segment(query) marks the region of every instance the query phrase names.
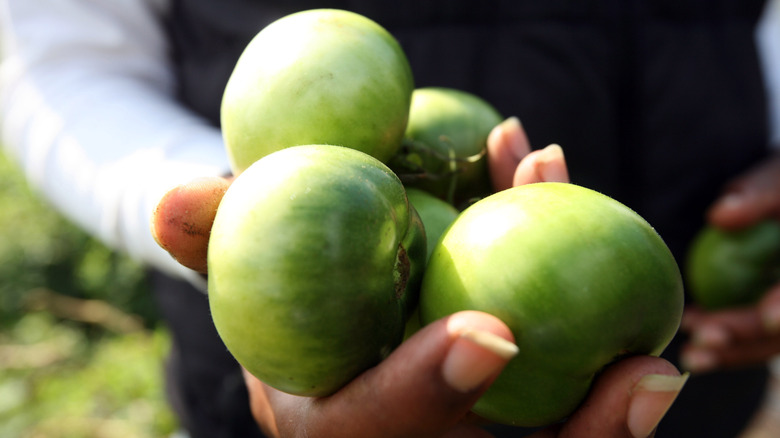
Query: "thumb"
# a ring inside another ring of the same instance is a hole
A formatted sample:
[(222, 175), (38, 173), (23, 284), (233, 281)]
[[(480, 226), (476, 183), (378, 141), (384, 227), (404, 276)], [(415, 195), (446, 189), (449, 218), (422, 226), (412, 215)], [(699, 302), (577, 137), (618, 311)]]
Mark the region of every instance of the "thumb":
[[(485, 432), (468, 425), (459, 425), (469, 414), (471, 407), (492, 382), (517, 350), (508, 327), (494, 316), (468, 310), (437, 321), (423, 328), (401, 345), (386, 359), (375, 367), (363, 373), (335, 394), (325, 398), (304, 400), (305, 408), (290, 401), (291, 396), (266, 388), (269, 404), (274, 407), (275, 421), (281, 436), (293, 436), (304, 422), (307, 432), (326, 436), (330, 433), (343, 437), (389, 436), (398, 437), (422, 437), (439, 436), (460, 427), (459, 436), (485, 436)], [(253, 399), (261, 397), (256, 395), (250, 385), (250, 393)], [(283, 430), (288, 425), (295, 430)]]
[(164, 195), (158, 203), (152, 215), (151, 224), (151, 231), (155, 241), (181, 264), (200, 273), (206, 273), (207, 269), (206, 259), (209, 237), (217, 209), (232, 179), (217, 177), (206, 177), (197, 179), (173, 188)]
[(353, 411), (359, 414), (349, 416), (348, 420), (356, 433), (342, 436), (382, 436), (380, 432), (389, 436), (422, 437), (436, 436), (453, 427), (468, 414), (472, 406), (517, 351), (511, 332), (500, 320), (488, 314), (470, 311), (457, 313), (425, 327), (405, 342), (381, 364), (358, 378), (333, 398), (321, 418), (328, 419), (334, 414)]

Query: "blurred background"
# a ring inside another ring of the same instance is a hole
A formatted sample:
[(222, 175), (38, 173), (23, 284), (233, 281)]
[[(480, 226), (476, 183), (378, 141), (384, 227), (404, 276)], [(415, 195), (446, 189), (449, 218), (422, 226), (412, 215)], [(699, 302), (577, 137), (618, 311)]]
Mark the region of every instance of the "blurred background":
[(151, 295), (146, 290), (143, 268), (126, 257), (112, 252), (65, 220), (31, 191), (14, 162), (0, 152), (0, 438), (121, 438), (170, 437), (177, 427), (164, 396), (162, 368), (168, 345), (168, 334), (159, 321)]

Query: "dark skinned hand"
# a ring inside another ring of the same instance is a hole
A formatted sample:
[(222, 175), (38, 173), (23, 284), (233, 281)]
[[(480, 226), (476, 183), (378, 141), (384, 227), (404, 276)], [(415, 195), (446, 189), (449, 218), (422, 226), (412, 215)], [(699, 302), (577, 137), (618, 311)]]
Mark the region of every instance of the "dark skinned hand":
[[(499, 319), (485, 313), (469, 311), (455, 314), (426, 326), (396, 349), (385, 361), (366, 371), (332, 396), (318, 398), (300, 397), (277, 391), (245, 372), (254, 416), (265, 433), (273, 437), (460, 437), (489, 437), (488, 433), (478, 426), (483, 422), (469, 410), (517, 351), (511, 332)], [(640, 356), (624, 359), (608, 367), (597, 379), (586, 401), (566, 422), (537, 432), (534, 437), (620, 438), (653, 436), (655, 428), (675, 399), (686, 379), (673, 365), (657, 357)], [(209, 232), (219, 201), (231, 182), (225, 178), (206, 178), (172, 189), (160, 202), (153, 218), (152, 229), (156, 240), (183, 265), (207, 274), (206, 253)], [(500, 190), (516, 185), (542, 181), (568, 182), (568, 175), (561, 147), (553, 146), (532, 152), (518, 119), (511, 118), (495, 128), (490, 137), (488, 154), (494, 186)]]
[[(709, 312), (695, 306), (689, 306), (684, 313), (682, 330), (690, 334), (691, 341), (683, 348), (682, 365), (692, 372), (705, 372), (726, 368), (735, 368), (764, 363), (780, 353), (780, 283), (769, 289), (757, 305)], [(716, 201), (707, 213), (707, 220), (715, 226), (729, 230), (742, 229), (765, 219), (780, 220), (780, 157), (775, 156), (757, 166), (727, 185), (722, 196)]]

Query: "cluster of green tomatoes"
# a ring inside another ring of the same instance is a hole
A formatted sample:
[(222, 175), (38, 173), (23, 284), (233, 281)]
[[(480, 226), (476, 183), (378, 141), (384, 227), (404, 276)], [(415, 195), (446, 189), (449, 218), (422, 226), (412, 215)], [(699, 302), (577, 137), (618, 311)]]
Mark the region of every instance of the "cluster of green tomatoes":
[(616, 358), (628, 354), (660, 354), (678, 329), (683, 304), (681, 275), (671, 253), (653, 228), (629, 208), (602, 194), (573, 184), (539, 183), (492, 193), (485, 156), (486, 138), (503, 117), (488, 103), (469, 93), (447, 88), (415, 88), (413, 74), (403, 49), (389, 32), (365, 16), (339, 10), (310, 10), (287, 16), (263, 28), (244, 50), (225, 90), (221, 115), (226, 148), (236, 178), (219, 205), (208, 248), (209, 297), (214, 322), (228, 349), (249, 372), (276, 389), (304, 396), (329, 395), (390, 354), (414, 328), (464, 309), (480, 310), (499, 316), (512, 330), (520, 351), (473, 409), (490, 420), (526, 426), (545, 425), (565, 417), (581, 402), (597, 372)]

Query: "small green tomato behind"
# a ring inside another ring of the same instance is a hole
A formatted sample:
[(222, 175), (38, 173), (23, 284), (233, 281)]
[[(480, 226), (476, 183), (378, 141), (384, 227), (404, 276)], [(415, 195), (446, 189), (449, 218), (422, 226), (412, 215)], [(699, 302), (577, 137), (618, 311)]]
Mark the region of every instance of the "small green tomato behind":
[(233, 173), (237, 175), (258, 159), (274, 151), (294, 145), (323, 144), (341, 145), (363, 151), (382, 161), (388, 160), (399, 148), (407, 124), (413, 83), (413, 76), (405, 54), (395, 38), (374, 21), (355, 13), (330, 9), (315, 9), (292, 14), (275, 21), (260, 31), (247, 46), (238, 61), (224, 91), (221, 109), (221, 126)]
[[(441, 236), (459, 214), (459, 211), (449, 203), (423, 190), (412, 188), (406, 188), (408, 200), (418, 214), (422, 221), (425, 231), (427, 247), (427, 255), (426, 260), (429, 258), (438, 241)], [(421, 326), (419, 312), (417, 306), (408, 321), (404, 338), (408, 338), (418, 331)]]
[(419, 215), (423, 223), (425, 230), (428, 252), (429, 257), (440, 237), (455, 219), (458, 216), (459, 212), (455, 207), (443, 200), (425, 191), (413, 188), (407, 188), (406, 192), (410, 203), (415, 209)]
[(773, 220), (767, 220), (747, 228), (735, 231), (727, 231), (711, 226), (704, 227), (695, 238), (689, 250), (686, 268), (686, 277), (692, 298), (696, 303), (709, 310), (748, 305), (757, 302), (769, 288), (780, 280), (780, 223)]
[(401, 182), (384, 164), (366, 154), (346, 147), (313, 145), (287, 148), (260, 159), (237, 178), (226, 193), (218, 209), (211, 234), (208, 252), (209, 301), (214, 323), (224, 343), (240, 364), (262, 381), (282, 391), (304, 396), (323, 396), (335, 392), (361, 372), (379, 362), (401, 342), (407, 317), (417, 302), (417, 295), (426, 257), (425, 235), (420, 219), (409, 205)]
[(596, 374), (607, 364), (625, 354), (659, 354), (671, 340), (679, 326), (683, 305), (682, 281), (677, 265), (666, 245), (653, 228), (634, 212), (611, 198), (580, 186), (558, 183), (538, 183), (509, 189), (480, 200), (461, 213), (435, 248), (424, 276), (419, 307), (424, 324), (461, 310), (480, 310), (497, 316), (510, 327), (519, 347), (519, 352), (475, 406), (474, 411), (490, 420), (522, 426), (540, 426), (556, 422), (568, 416), (583, 400)]

